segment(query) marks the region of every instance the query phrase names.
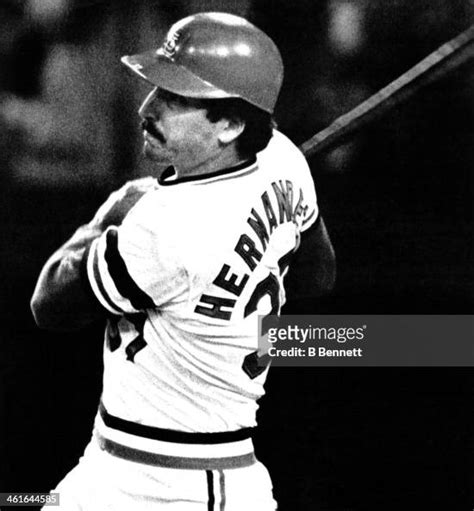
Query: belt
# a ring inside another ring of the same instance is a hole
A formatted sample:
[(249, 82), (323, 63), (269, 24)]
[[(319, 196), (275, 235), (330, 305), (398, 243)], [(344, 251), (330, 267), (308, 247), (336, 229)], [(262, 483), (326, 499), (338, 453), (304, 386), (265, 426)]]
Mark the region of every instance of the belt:
[(210, 470), (240, 468), (250, 466), (256, 462), (251, 435), (255, 428), (246, 428), (239, 430), (227, 432), (207, 433), (195, 433), (170, 430), (139, 424), (116, 417), (108, 413), (104, 406), (101, 402), (96, 422), (95, 437), (102, 450), (116, 457), (130, 461), (158, 467), (199, 470)]

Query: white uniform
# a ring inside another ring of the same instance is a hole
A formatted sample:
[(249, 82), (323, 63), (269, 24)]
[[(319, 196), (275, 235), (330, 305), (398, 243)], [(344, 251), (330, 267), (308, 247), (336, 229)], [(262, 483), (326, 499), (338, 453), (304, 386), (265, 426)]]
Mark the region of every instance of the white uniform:
[[(296, 147), (281, 133), (275, 132), (268, 146), (254, 161), (210, 175), (179, 180), (163, 178), (139, 200), (119, 227), (111, 227), (92, 244), (87, 261), (88, 280), (96, 298), (111, 313), (104, 348), (104, 377), (102, 403), (96, 420), (94, 437), (81, 463), (58, 488), (66, 493), (77, 485), (74, 479), (94, 468), (89, 484), (110, 495), (116, 492), (116, 506), (109, 509), (141, 509), (135, 504), (125, 504), (124, 495), (142, 495), (143, 510), (149, 503), (175, 505), (175, 509), (227, 509), (274, 509), (270, 481), (265, 469), (254, 457), (251, 432), (256, 423), (257, 400), (263, 395), (267, 368), (257, 365), (257, 315), (278, 313), (285, 299), (283, 280), (291, 253), (298, 247), (301, 233), (316, 221), (318, 213), (313, 181), (305, 159)], [(108, 473), (114, 475), (113, 490), (98, 482)]]

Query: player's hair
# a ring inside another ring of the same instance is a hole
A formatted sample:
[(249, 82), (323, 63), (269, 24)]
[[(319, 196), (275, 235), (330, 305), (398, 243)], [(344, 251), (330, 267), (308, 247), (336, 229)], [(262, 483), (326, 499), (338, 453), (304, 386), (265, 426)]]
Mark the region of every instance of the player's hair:
[(245, 122), (245, 128), (236, 141), (238, 153), (241, 158), (248, 158), (253, 156), (266, 147), (272, 135), (272, 130), (277, 126), (271, 114), (239, 98), (223, 98), (225, 99), (202, 100), (203, 107), (207, 110), (207, 117), (212, 122), (216, 122), (223, 118), (232, 120)]

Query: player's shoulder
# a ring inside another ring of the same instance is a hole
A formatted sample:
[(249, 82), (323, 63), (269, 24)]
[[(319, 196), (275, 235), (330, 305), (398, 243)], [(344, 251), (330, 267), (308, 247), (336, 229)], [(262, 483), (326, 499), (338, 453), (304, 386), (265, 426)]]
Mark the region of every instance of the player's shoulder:
[(194, 215), (198, 216), (203, 207), (197, 203), (190, 187), (183, 186), (161, 187), (155, 178), (144, 178), (131, 182), (138, 186), (143, 186), (146, 191), (127, 216), (123, 224), (128, 233), (129, 237), (146, 239), (163, 244), (176, 244), (177, 240), (188, 228), (188, 224), (192, 224)]
[(274, 165), (278, 164), (285, 165), (291, 164), (308, 170), (308, 164), (303, 154), (291, 139), (278, 130), (274, 129), (273, 134), (266, 148), (257, 155), (258, 160), (260, 165), (265, 165), (267, 164)]

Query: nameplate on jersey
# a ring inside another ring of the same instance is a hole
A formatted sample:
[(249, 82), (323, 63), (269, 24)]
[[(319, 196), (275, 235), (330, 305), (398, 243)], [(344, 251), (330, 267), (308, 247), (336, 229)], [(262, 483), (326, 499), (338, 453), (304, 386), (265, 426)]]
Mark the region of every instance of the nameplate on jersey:
[[(271, 189), (261, 194), (261, 202), (252, 208), (247, 219), (247, 223), (250, 227), (249, 233), (241, 233), (233, 250), (245, 264), (248, 269), (246, 273), (233, 269), (231, 264), (225, 262), (214, 280), (213, 285), (226, 291), (237, 298), (242, 294), (249, 280), (251, 274), (261, 260), (268, 246), (273, 232), (282, 224), (292, 222), (300, 226), (308, 209), (301, 188), (296, 190), (292, 182), (288, 180), (284, 182), (280, 181), (271, 183)], [(233, 298), (223, 297), (218, 294), (205, 294), (201, 295), (199, 302), (193, 312), (213, 318), (230, 321), (237, 300)]]

